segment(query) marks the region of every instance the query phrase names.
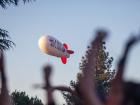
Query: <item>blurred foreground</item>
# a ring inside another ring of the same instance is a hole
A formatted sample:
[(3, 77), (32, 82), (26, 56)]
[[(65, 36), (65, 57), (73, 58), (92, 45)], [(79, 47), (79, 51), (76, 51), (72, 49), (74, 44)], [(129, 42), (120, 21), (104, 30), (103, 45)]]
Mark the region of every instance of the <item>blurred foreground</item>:
[[(94, 73), (95, 75), (95, 71), (94, 69), (96, 65), (96, 61), (97, 51), (99, 48), (99, 46), (100, 42), (104, 41), (107, 36), (107, 32), (103, 30), (98, 30), (100, 31), (97, 31), (95, 39), (92, 40), (88, 52), (86, 52), (86, 56), (87, 58), (84, 62), (84, 67), (81, 73), (78, 74), (78, 76), (79, 88), (76, 90), (70, 88), (66, 86), (52, 86), (50, 79), (52, 71), (52, 67), (53, 66), (49, 65), (44, 66), (43, 70), (44, 80), (45, 85), (40, 88), (43, 88), (45, 90), (46, 94), (46, 100), (47, 100), (46, 104), (49, 105), (55, 105), (55, 100), (53, 96), (53, 93), (55, 90), (64, 91), (68, 92), (77, 96), (80, 98), (80, 103), (76, 105), (140, 105), (140, 84), (138, 84), (131, 82), (124, 82), (123, 77), (124, 72), (126, 63), (127, 61), (128, 55), (132, 47), (140, 41), (140, 35), (138, 36), (134, 36), (128, 39), (128, 40), (125, 45), (125, 47), (122, 53), (122, 56), (121, 56), (116, 69), (117, 71), (115, 77), (110, 81), (111, 83), (111, 87), (109, 90), (108, 94), (105, 98), (105, 101), (102, 101), (96, 93), (95, 86), (95, 80), (93, 76)], [(0, 105), (16, 105), (16, 103), (11, 103), (11, 98), (10, 98), (8, 90), (6, 73), (4, 63), (4, 55), (5, 54), (1, 53), (0, 60), (0, 72), (1, 84), (0, 101)], [(30, 103), (29, 105), (35, 105)]]

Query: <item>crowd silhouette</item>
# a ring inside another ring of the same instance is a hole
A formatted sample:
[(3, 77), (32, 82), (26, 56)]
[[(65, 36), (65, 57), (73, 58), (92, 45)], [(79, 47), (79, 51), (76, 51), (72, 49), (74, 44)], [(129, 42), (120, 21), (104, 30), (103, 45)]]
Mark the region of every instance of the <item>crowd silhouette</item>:
[[(50, 79), (52, 71), (52, 66), (47, 64), (48, 65), (45, 65), (43, 69), (44, 79), (44, 86), (40, 88), (42, 88), (45, 90), (46, 94), (46, 100), (47, 100), (46, 104), (49, 105), (56, 105), (55, 98), (54, 100), (53, 92), (56, 90), (69, 92), (78, 96), (82, 99), (81, 105), (140, 105), (140, 84), (139, 84), (132, 82), (125, 82), (123, 79), (123, 75), (125, 70), (126, 62), (128, 58), (130, 52), (132, 48), (135, 45), (140, 41), (140, 35), (131, 37), (128, 39), (125, 45), (125, 47), (119, 60), (117, 66), (116, 71), (117, 69), (116, 74), (114, 78), (111, 82), (111, 87), (109, 91), (109, 95), (107, 96), (106, 97), (106, 101), (104, 102), (102, 102), (96, 93), (95, 86), (94, 78), (93, 76), (94, 72), (93, 68), (95, 68), (96, 64), (96, 59), (92, 59), (97, 55), (97, 51), (99, 43), (107, 38), (107, 32), (103, 30), (99, 30), (96, 35), (96, 36), (91, 42), (91, 44), (89, 52), (87, 52), (87, 58), (88, 58), (85, 64), (84, 70), (78, 75), (79, 86), (79, 90), (77, 91), (73, 90), (67, 86), (52, 86)], [(5, 68), (4, 63), (4, 56), (3, 52), (1, 52), (0, 61), (0, 72), (1, 84), (0, 101), (0, 105), (11, 105), (10, 101), (10, 97), (8, 91), (7, 81)]]

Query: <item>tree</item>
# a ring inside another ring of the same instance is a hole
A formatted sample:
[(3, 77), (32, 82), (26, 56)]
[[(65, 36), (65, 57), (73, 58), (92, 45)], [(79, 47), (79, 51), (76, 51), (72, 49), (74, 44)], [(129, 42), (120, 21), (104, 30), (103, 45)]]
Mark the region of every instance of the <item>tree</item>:
[[(5, 30), (0, 28), (0, 50), (3, 51), (10, 49), (12, 47), (13, 47), (14, 44), (15, 46), (14, 42), (13, 42), (10, 40), (8, 39), (10, 38), (8, 34), (8, 31)], [(4, 9), (7, 7), (5, 6), (12, 4), (16, 6), (18, 5), (20, 0), (0, 0), (0, 6)], [(32, 1), (36, 1), (34, 0), (23, 0), (24, 3)]]
[(13, 43), (10, 39), (9, 41), (10, 38), (8, 34), (8, 31), (1, 29), (0, 30), (0, 50), (2, 51), (7, 50), (13, 47), (14, 44), (15, 46), (14, 41)]
[[(12, 4), (17, 6), (18, 5), (20, 0), (0, 0), (0, 5), (2, 8), (6, 8), (6, 6)], [(23, 0), (24, 3), (32, 1), (36, 1), (34, 0)]]
[[(100, 44), (98, 46), (96, 59), (96, 68), (94, 68), (95, 70), (95, 75), (93, 75), (96, 81), (94, 82), (96, 82), (96, 86), (97, 94), (103, 102), (104, 100), (105, 102), (105, 98), (107, 94), (108, 96), (108, 91), (110, 87), (110, 82), (113, 78), (115, 71), (116, 70), (111, 70), (113, 59), (113, 57), (109, 57), (109, 52), (106, 51), (105, 42), (100, 42)], [(68, 105), (81, 105), (80, 100), (81, 102), (81, 100), (80, 96), (73, 95), (70, 93), (68, 93), (64, 92), (63, 95)], [(70, 84), (70, 88), (74, 89), (78, 94), (79, 88), (79, 84), (78, 80), (76, 81), (71, 81)], [(87, 56), (86, 53), (84, 57), (83, 55), (80, 65), (80, 67), (79, 67), (81, 71), (84, 70), (85, 65), (87, 60), (86, 61), (87, 57)], [(106, 31), (100, 30), (95, 34), (101, 34)], [(90, 46), (89, 46), (86, 52), (90, 52)], [(80, 73), (78, 73), (77, 76), (82, 74)]]
[(11, 93), (11, 96), (13, 105), (43, 105), (42, 101), (37, 97), (32, 97), (30, 98), (25, 92), (15, 91)]

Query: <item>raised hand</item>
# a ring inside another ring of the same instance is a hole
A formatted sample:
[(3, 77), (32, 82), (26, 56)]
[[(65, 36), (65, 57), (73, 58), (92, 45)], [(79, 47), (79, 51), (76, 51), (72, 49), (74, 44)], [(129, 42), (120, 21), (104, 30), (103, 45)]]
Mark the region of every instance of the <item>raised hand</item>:
[(87, 52), (87, 57), (84, 69), (83, 68), (83, 73), (79, 76), (78, 77), (80, 85), (80, 93), (82, 97), (83, 103), (85, 105), (103, 105), (103, 104), (100, 100), (96, 94), (94, 80), (93, 76), (95, 68), (96, 64), (95, 66), (96, 59), (93, 58), (97, 58), (94, 56), (96, 56), (99, 43), (100, 43), (106, 38), (107, 34), (107, 32), (103, 30), (99, 30), (96, 34), (96, 36), (94, 40), (92, 40), (90, 48), (90, 50), (91, 51)]
[(110, 90), (108, 99), (107, 104), (108, 105), (122, 105), (124, 99), (123, 88), (123, 84), (124, 86), (123, 81), (123, 76), (125, 68), (126, 63), (128, 56), (129, 50), (130, 52), (131, 47), (139, 41), (140, 41), (140, 36), (136, 37), (137, 36), (134, 36), (129, 39), (128, 40), (126, 43), (124, 51), (121, 58), (120, 59), (118, 63), (117, 69), (117, 73), (113, 81), (112, 82), (112, 86)]

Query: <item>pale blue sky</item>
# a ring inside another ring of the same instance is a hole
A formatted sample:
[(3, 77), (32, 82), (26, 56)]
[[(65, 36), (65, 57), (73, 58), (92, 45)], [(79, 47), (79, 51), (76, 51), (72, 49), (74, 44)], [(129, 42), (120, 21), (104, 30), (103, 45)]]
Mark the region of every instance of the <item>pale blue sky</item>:
[[(16, 47), (12, 50), (6, 52), (6, 61), (7, 71), (9, 76), (10, 88), (12, 90), (17, 89), (25, 91), (31, 95), (37, 95), (43, 99), (43, 91), (39, 90), (34, 90), (32, 87), (33, 84), (43, 82), (41, 69), (43, 65), (49, 61), (54, 67), (53, 82), (54, 85), (63, 84), (69, 85), (70, 80), (75, 80), (76, 74), (79, 70), (79, 62), (86, 49), (86, 48), (96, 29), (104, 27), (109, 31), (110, 36), (107, 42), (107, 50), (109, 51), (110, 55), (114, 57), (114, 61), (113, 65), (114, 67), (123, 49), (123, 45), (129, 36), (131, 36), (131, 33), (136, 33), (136, 34), (140, 32), (140, 0), (104, 0), (57, 0), (36, 0), (38, 1), (24, 5), (20, 4), (18, 7), (10, 6), (5, 10), (0, 7), (0, 27), (8, 30), (12, 40), (16, 43)], [(53, 36), (62, 42), (66, 42), (75, 52), (68, 61), (67, 65), (63, 65), (59, 59), (51, 56), (46, 55), (41, 52), (38, 47), (38, 40), (40, 36), (44, 35), (44, 34)], [(139, 66), (140, 52), (140, 48), (138, 44), (133, 50), (129, 59), (127, 70), (125, 77), (128, 80), (132, 79), (135, 80), (140, 81), (140, 71), (138, 70)], [(63, 101), (62, 97), (57, 93), (57, 97), (58, 103), (62, 103)]]

